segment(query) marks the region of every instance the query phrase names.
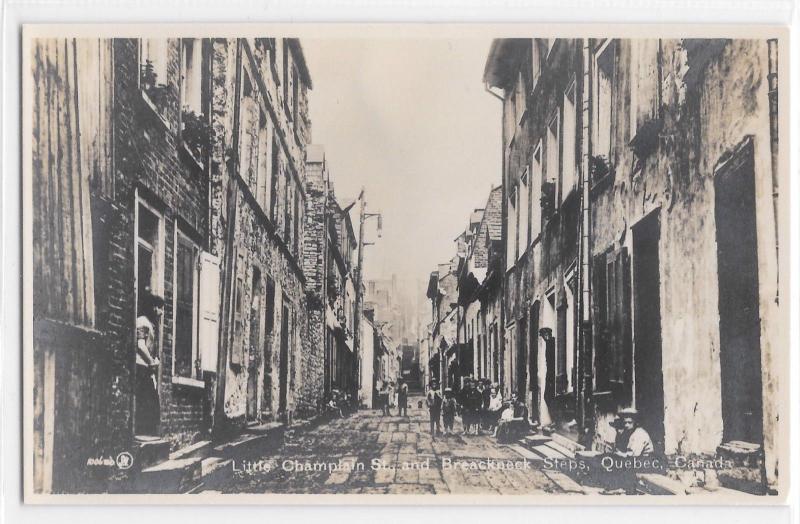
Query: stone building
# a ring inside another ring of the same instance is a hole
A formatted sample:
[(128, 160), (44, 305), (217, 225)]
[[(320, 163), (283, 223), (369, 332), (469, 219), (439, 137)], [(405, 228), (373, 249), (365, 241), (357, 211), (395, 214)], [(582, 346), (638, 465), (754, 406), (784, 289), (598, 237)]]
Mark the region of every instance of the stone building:
[(307, 168), (306, 184), (308, 192), (306, 223), (306, 242), (307, 252), (304, 260), (308, 282), (307, 292), (311, 303), (309, 328), (311, 346), (324, 349), (321, 365), (323, 372), (323, 392), (329, 396), (334, 389), (355, 394), (358, 387), (357, 372), (357, 361), (354, 351), (355, 308), (354, 255), (357, 245), (350, 212), (354, 202), (343, 208), (337, 200), (322, 146), (315, 145), (308, 148), (306, 160)]
[(511, 354), (504, 362), (516, 392), (528, 390), (533, 416), (567, 436), (600, 450), (614, 439), (609, 420), (621, 408), (636, 407), (659, 452), (672, 456), (725, 457), (737, 466), (730, 471), (673, 471), (669, 474), (690, 484), (720, 481), (725, 485), (758, 492), (768, 491), (777, 481), (776, 437), (781, 431), (777, 416), (775, 352), (787, 322), (778, 305), (777, 66), (775, 41), (666, 39), (619, 40), (515, 39), (494, 41), (484, 73), (486, 83), (501, 91), (503, 100), (504, 192), (506, 346)]
[(525, 398), (534, 417), (543, 426), (554, 426), (566, 433), (572, 433), (576, 416), (577, 253), (580, 200), (577, 188), (581, 122), (578, 110), (582, 86), (581, 45), (579, 40), (508, 39), (495, 41), (486, 64), (485, 82), (503, 91), (503, 212), (506, 243), (504, 292), (505, 296), (503, 375), (507, 390)]
[(640, 410), (658, 448), (669, 454), (755, 458), (745, 479), (720, 470), (719, 479), (731, 486), (757, 490), (770, 488), (777, 480), (776, 438), (782, 430), (777, 418), (778, 384), (774, 357), (787, 324), (778, 304), (777, 235), (777, 92), (769, 85), (777, 73), (776, 42), (749, 40), (664, 40), (593, 40), (588, 50), (592, 60), (590, 75), (594, 88), (590, 158), (596, 168), (591, 174), (592, 263), (595, 348), (595, 398), (596, 438), (607, 432), (608, 413), (618, 406), (634, 405)]
[(501, 277), (503, 273), (502, 262), (502, 186), (491, 189), (485, 208), (474, 211), (470, 219), (467, 250), (459, 272), (458, 290), (459, 306), (463, 309), (459, 331), (459, 342), (465, 345), (464, 353), (469, 356), (464, 359), (466, 365), (462, 367), (464, 374), (483, 379), (489, 379), (492, 383), (505, 384), (501, 379), (501, 346), (499, 342), (502, 338), (501, 322), (502, 294)]
[(223, 277), (220, 282), (219, 378), (215, 414), (217, 429), (235, 429), (249, 423), (274, 420), (289, 422), (295, 414), (303, 415), (316, 409), (320, 394), (315, 387), (317, 364), (313, 353), (304, 349), (308, 324), (304, 273), (302, 268), (305, 202), (305, 152), (311, 133), (306, 94), (312, 85), (299, 42), (295, 39), (258, 38), (254, 39), (215, 39), (207, 42), (210, 77), (211, 175), (210, 251), (219, 259)]

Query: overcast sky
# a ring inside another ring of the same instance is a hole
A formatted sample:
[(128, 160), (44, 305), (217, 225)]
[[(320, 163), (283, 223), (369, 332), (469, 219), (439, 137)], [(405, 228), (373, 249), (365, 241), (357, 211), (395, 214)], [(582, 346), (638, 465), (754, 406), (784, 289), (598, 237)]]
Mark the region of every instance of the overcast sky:
[(427, 275), (455, 254), (454, 238), (465, 229), (472, 209), (484, 207), (491, 186), (501, 184), (501, 102), (483, 90), (482, 75), (490, 41), (430, 39), (420, 40), (381, 39), (377, 40), (316, 40), (304, 38), (302, 42), (313, 84), (310, 100), (313, 142), (324, 146), (337, 198), (354, 198), (364, 186), (368, 212), (383, 212), (383, 237), (378, 240), (368, 227), (366, 240), (377, 242), (365, 250), (365, 278), (383, 278), (396, 274), (401, 278), (427, 280)]

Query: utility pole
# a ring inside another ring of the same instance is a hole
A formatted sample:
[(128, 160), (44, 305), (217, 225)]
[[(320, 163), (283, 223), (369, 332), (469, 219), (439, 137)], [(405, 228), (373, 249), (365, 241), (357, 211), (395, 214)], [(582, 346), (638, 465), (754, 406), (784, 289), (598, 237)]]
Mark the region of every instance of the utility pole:
[(582, 151), (581, 177), (579, 182), (581, 215), (579, 241), (579, 281), (580, 327), (578, 333), (577, 373), (578, 419), (580, 431), (586, 431), (589, 420), (589, 401), (591, 393), (592, 375), (592, 329), (591, 306), (591, 228), (590, 189), (592, 162), (592, 153), (590, 132), (591, 126), (591, 84), (592, 74), (591, 51), (592, 39), (584, 39), (582, 53), (583, 76), (582, 87), (582, 126), (581, 141)]
[(361, 367), (359, 364), (359, 358), (361, 355), (361, 317), (363, 314), (363, 259), (364, 247), (375, 244), (364, 241), (364, 227), (367, 219), (373, 217), (378, 217), (378, 235), (380, 238), (382, 227), (382, 217), (380, 213), (366, 213), (366, 201), (364, 197), (364, 189), (362, 188), (358, 198), (361, 201), (359, 211), (359, 226), (358, 249), (356, 272), (355, 278), (356, 308), (354, 322), (354, 331), (353, 348), (355, 359), (354, 371), (356, 380), (360, 377)]

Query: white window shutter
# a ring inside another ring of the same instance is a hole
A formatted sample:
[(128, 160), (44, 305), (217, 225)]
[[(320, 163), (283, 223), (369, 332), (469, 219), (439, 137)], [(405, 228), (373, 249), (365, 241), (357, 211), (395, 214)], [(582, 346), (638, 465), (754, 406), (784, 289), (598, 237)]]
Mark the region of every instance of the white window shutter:
[(202, 371), (217, 372), (217, 362), (219, 337), (220, 275), (220, 261), (218, 257), (203, 251), (200, 256), (199, 331), (198, 342)]

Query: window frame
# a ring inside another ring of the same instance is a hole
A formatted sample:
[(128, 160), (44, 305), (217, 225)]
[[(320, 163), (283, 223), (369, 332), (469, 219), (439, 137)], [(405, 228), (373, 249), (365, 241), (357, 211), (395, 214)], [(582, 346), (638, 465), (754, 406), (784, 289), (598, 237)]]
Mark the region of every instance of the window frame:
[[(592, 59), (592, 63), (594, 74), (592, 79), (593, 85), (592, 122), (592, 155), (596, 157), (601, 155), (606, 156), (608, 162), (612, 164), (613, 139), (616, 114), (614, 99), (616, 92), (616, 81), (617, 71), (616, 64), (618, 53), (618, 39), (606, 39), (595, 48)], [(608, 79), (608, 109), (609, 121), (606, 129), (607, 135), (607, 150), (600, 152), (601, 129), (599, 125), (600, 119), (600, 106), (601, 102), (600, 89), (600, 74), (601, 68), (598, 63), (606, 52), (612, 52), (611, 65), (611, 73)]]
[[(199, 265), (202, 248), (190, 235), (185, 232), (176, 219), (174, 225), (173, 278), (173, 299), (172, 330), (173, 350), (171, 366), (171, 375), (174, 383), (181, 383), (185, 385), (204, 386), (204, 382), (196, 376), (197, 366), (199, 359), (199, 344), (198, 335), (199, 331), (200, 295), (200, 276)], [(191, 376), (177, 374), (175, 369), (177, 342), (178, 286), (178, 251), (179, 245), (182, 241), (194, 249), (193, 262), (191, 268), (193, 277), (192, 292), (192, 315)]]
[[(542, 230), (543, 223), (542, 216), (542, 204), (541, 206), (542, 192), (541, 187), (544, 180), (543, 165), (543, 152), (544, 154), (543, 140), (539, 139), (533, 150), (531, 157), (530, 173), (531, 195), (529, 204), (531, 208), (531, 244), (535, 243), (540, 237)], [(534, 198), (534, 187), (538, 196), (538, 198)], [(535, 222), (537, 227), (534, 229), (534, 216), (537, 217)], [(538, 164), (538, 170), (534, 169)]]
[[(575, 76), (573, 74), (563, 94), (561, 110), (562, 117), (559, 123), (561, 138), (561, 152), (559, 161), (560, 165), (559, 174), (559, 186), (560, 202), (563, 203), (572, 192), (576, 190), (578, 178), (578, 166), (577, 155), (578, 143), (577, 134), (579, 126), (577, 121), (578, 117), (577, 102), (577, 85)], [(565, 182), (567, 171), (566, 158), (571, 158), (570, 162), (572, 169), (570, 175), (570, 184), (568, 188)], [(570, 90), (572, 93), (572, 99), (570, 102), (572, 109), (572, 117), (569, 121), (567, 118), (567, 106)], [(571, 151), (567, 151), (567, 142), (566, 137), (571, 130)], [(568, 121), (572, 124), (570, 126), (566, 125)]]

